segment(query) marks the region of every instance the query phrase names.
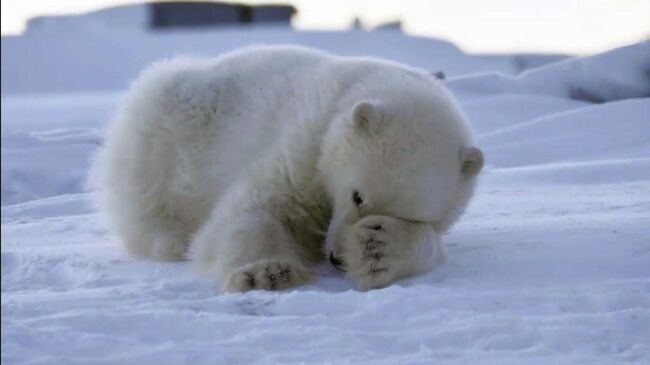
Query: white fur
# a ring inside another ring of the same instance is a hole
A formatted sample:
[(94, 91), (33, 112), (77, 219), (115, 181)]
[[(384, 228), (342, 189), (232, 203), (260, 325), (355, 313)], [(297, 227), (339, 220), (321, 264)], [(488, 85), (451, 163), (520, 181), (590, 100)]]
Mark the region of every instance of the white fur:
[[(158, 260), (179, 260), (188, 253), (204, 271), (220, 279), (227, 291), (286, 288), (311, 280), (310, 267), (325, 258), (324, 241), (345, 261), (349, 277), (362, 289), (381, 287), (403, 277), (427, 271), (444, 257), (439, 236), (460, 216), (472, 193), (476, 174), (483, 164), (480, 152), (465, 153), (473, 144), (471, 133), (453, 97), (426, 71), (375, 59), (337, 57), (301, 47), (252, 47), (211, 59), (175, 59), (154, 64), (134, 83), (121, 111), (108, 130), (106, 140), (95, 165), (94, 182), (100, 193), (100, 206), (129, 251), (135, 255)], [(354, 205), (351, 196), (356, 189), (365, 201), (360, 208)], [(473, 159), (463, 161), (468, 153)]]

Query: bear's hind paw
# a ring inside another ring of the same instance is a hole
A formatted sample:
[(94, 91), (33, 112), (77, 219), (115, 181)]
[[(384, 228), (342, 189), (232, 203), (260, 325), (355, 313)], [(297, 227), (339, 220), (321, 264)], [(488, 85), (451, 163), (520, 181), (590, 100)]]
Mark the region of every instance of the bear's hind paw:
[(227, 292), (245, 292), (251, 290), (261, 289), (266, 290), (279, 290), (297, 286), (305, 283), (311, 281), (311, 274), (301, 265), (279, 260), (265, 260), (249, 264), (232, 272), (227, 278), (224, 288)]

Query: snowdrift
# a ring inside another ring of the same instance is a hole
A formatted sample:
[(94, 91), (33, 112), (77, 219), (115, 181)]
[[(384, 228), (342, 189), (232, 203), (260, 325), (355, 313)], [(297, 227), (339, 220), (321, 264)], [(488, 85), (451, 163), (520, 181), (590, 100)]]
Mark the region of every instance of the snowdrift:
[(480, 76), (472, 76), (460, 77), (450, 83), (450, 87), (478, 93), (494, 92), (501, 93), (528, 93), (552, 96), (591, 103), (599, 103), (634, 98), (645, 98), (650, 97), (650, 40), (590, 57), (567, 59), (547, 66), (528, 70), (516, 76), (511, 76), (494, 73), (490, 73)]
[(1, 51), (2, 95), (45, 92), (118, 91), (125, 89), (144, 67), (157, 60), (179, 54), (203, 56), (212, 56), (240, 47), (256, 44), (295, 44), (315, 47), (343, 55), (377, 56), (425, 68), (434, 72), (443, 70), (448, 77), (483, 72), (496, 71), (507, 74), (514, 74), (526, 69), (563, 58), (557, 55), (466, 55), (453, 45), (445, 41), (407, 36), (399, 31), (387, 30), (371, 32), (362, 31), (336, 32), (297, 32), (283, 26), (256, 26), (243, 29), (229, 27), (171, 32), (138, 32), (130, 29), (116, 28), (106, 29), (104, 25), (90, 21), (56, 29), (44, 27), (19, 36), (2, 38)]

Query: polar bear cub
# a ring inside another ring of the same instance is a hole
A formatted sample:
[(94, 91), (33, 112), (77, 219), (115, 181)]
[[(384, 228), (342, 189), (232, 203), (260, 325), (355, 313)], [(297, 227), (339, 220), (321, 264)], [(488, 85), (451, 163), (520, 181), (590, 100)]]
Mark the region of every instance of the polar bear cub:
[(339, 57), (307, 48), (287, 46), (264, 46), (238, 50), (213, 59), (180, 58), (157, 63), (144, 72), (133, 85), (115, 120), (108, 128), (104, 145), (97, 157), (93, 175), (101, 209), (129, 252), (136, 256), (156, 260), (180, 260), (190, 256), (204, 272), (220, 282), (227, 291), (288, 288), (310, 281), (312, 267), (330, 255), (343, 265), (349, 277), (360, 290), (384, 287), (399, 279), (430, 270), (444, 258), (440, 237), (460, 216), (473, 193), (476, 177), (483, 165), (483, 154), (474, 145), (468, 124), (451, 94), (426, 71), (379, 59)]

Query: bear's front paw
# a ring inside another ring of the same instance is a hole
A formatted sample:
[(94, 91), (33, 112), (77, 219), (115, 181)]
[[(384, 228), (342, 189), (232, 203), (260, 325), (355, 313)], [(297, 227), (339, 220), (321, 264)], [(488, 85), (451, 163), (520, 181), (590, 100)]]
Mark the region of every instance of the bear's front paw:
[(356, 224), (354, 228), (355, 233), (354, 244), (345, 258), (346, 267), (348, 275), (360, 290), (366, 290), (385, 287), (403, 276), (408, 243), (404, 241), (403, 227), (398, 219), (386, 216), (371, 216), (363, 219)]
[(265, 260), (249, 264), (235, 270), (229, 274), (226, 280), (224, 288), (227, 292), (243, 292), (256, 289), (277, 290), (293, 287), (303, 284), (311, 280), (311, 273), (301, 265), (278, 260)]

